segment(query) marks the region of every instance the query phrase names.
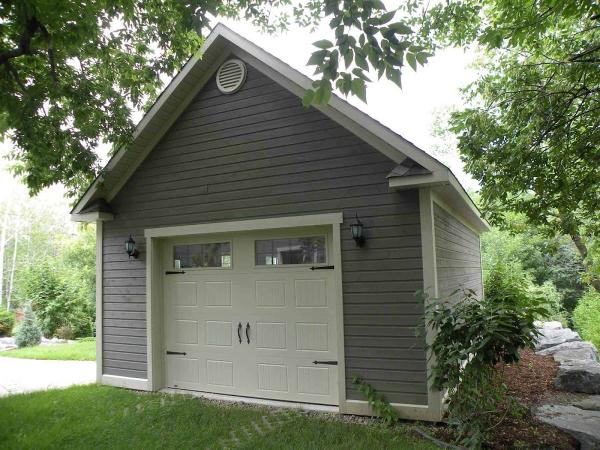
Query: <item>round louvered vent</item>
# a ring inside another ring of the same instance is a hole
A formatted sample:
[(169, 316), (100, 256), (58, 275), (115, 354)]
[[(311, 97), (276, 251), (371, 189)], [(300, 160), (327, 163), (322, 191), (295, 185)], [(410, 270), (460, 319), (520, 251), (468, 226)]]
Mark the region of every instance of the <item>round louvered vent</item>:
[(240, 89), (246, 78), (246, 67), (244, 63), (237, 59), (232, 59), (223, 63), (217, 72), (216, 79), (217, 85), (220, 91), (225, 94), (231, 94)]

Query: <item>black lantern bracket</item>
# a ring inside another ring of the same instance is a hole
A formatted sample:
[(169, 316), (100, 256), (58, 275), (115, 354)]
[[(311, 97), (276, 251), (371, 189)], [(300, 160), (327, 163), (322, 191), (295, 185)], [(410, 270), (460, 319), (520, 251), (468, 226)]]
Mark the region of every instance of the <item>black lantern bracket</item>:
[(365, 238), (363, 234), (363, 226), (362, 222), (358, 219), (358, 215), (356, 212), (355, 221), (350, 226), (352, 237), (358, 247), (363, 247), (365, 243)]
[(128, 239), (125, 243), (126, 252), (128, 255), (130, 260), (132, 258), (137, 259), (139, 255), (139, 251), (137, 249), (135, 245), (135, 242), (131, 234)]

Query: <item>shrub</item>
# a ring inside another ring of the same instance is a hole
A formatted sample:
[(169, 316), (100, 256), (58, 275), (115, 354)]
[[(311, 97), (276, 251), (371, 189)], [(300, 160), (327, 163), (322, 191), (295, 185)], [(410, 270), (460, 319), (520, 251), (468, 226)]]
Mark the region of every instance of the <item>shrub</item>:
[(532, 300), (525, 304), (516, 303), (524, 292), (517, 286), (510, 286), (517, 290), (509, 289), (495, 293), (496, 298), (487, 297), (478, 302), (474, 291), (465, 291), (459, 301), (435, 300), (427, 303), (425, 315), (426, 324), (433, 330), (435, 336), (429, 348), (435, 358), (432, 373), (432, 381), (435, 388), (448, 391), (448, 403), (449, 423), (456, 431), (458, 441), (470, 448), (479, 448), (484, 441), (489, 430), (504, 419), (498, 415), (499, 406), (506, 403), (506, 388), (498, 382), (494, 365), (500, 362), (511, 363), (519, 361), (519, 349), (526, 347), (532, 347), (539, 333), (534, 324), (535, 319), (546, 314), (545, 308)]
[(583, 339), (590, 341), (598, 348), (600, 349), (600, 294), (592, 288), (589, 289), (579, 301), (579, 302), (573, 313), (573, 322), (576, 329), (580, 334)]
[(564, 327), (568, 327), (567, 311), (563, 309), (563, 295), (558, 290), (552, 281), (546, 281), (540, 286), (533, 284), (529, 285), (529, 297), (535, 299), (536, 303), (545, 305), (548, 310), (548, 315), (545, 320), (553, 320), (561, 322)]
[(36, 346), (40, 344), (42, 336), (41, 330), (36, 323), (32, 313), (28, 312), (23, 320), (17, 329), (15, 336), (15, 343), (19, 348)]
[(532, 283), (518, 261), (510, 261), (496, 260), (485, 274), (484, 283), (485, 296), (489, 301), (522, 306), (529, 304), (530, 298), (529, 288)]
[(10, 335), (14, 326), (15, 322), (15, 316), (12, 311), (4, 310), (0, 310), (0, 336), (5, 336)]
[(29, 267), (22, 275), (22, 293), (31, 303), (32, 308), (38, 318), (43, 335), (49, 338), (55, 336), (62, 327), (68, 327), (71, 331), (71, 337), (93, 336), (95, 317), (95, 310), (92, 291), (87, 280), (77, 273), (66, 271), (62, 273), (60, 264), (56, 261), (40, 261), (37, 265)]

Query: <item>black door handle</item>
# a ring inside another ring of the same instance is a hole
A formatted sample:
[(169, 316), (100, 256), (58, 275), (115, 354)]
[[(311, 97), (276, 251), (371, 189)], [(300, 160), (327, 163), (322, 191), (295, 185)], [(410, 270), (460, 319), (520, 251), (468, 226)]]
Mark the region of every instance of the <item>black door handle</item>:
[(248, 321), (246, 327), (246, 328), (245, 332), (246, 330), (246, 335), (248, 345), (250, 343), (250, 339), (249, 335), (250, 331), (250, 325)]
[(240, 344), (242, 343), (242, 339), (241, 335), (242, 325), (239, 321), (237, 330), (239, 342)]

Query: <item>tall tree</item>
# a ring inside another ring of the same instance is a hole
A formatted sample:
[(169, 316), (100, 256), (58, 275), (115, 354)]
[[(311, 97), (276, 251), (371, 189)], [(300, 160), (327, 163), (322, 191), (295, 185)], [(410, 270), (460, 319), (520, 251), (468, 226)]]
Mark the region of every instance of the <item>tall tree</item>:
[(480, 76), (465, 92), (469, 107), (452, 115), (452, 128), (458, 137), (458, 147), (468, 170), (480, 183), (483, 207), (492, 222), (502, 223), (508, 211), (523, 213), (531, 223), (551, 234), (565, 234), (571, 237), (582, 258), (592, 285), (600, 292), (600, 273), (590, 255), (589, 246), (600, 238), (600, 104), (600, 3), (589, 0), (568, 1), (540, 0), (467, 0), (438, 6), (431, 13), (429, 24), (441, 43), (463, 44), (476, 40), (487, 49), (480, 64)]
[(127, 144), (133, 129), (132, 110), (147, 108), (155, 99), (163, 78), (172, 76), (199, 47), (208, 31), (211, 16), (249, 19), (268, 32), (283, 31), (293, 23), (310, 28), (326, 18), (335, 37), (314, 42), (317, 49), (308, 63), (315, 66), (320, 78), (306, 97), (306, 102), (327, 102), (334, 85), (345, 94), (352, 93), (364, 99), (369, 68), (400, 85), (401, 69), (405, 61), (414, 68), (426, 61), (428, 54), (420, 43), (421, 33), (414, 33), (408, 24), (421, 0), (404, 1), (400, 9), (388, 10), (381, 0), (329, 0), (293, 2), (289, 0), (121, 0), (99, 0), (84, 2), (73, 0), (0, 0), (0, 134), (8, 135), (17, 146), (13, 155), (17, 170), (33, 193), (54, 183), (63, 182), (75, 196), (99, 171), (95, 147), (101, 142), (112, 144), (114, 149)]

